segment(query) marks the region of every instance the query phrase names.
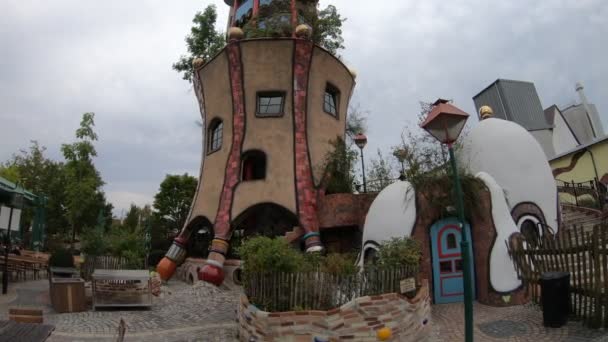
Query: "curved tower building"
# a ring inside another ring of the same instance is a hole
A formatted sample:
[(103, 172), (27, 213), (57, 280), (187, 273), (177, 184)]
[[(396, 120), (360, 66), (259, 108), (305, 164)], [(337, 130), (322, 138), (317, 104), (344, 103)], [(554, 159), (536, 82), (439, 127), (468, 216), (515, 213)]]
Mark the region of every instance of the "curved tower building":
[(209, 231), (214, 235), (205, 267), (200, 270), (199, 278), (219, 285), (223, 280), (223, 264), (228, 253), (233, 232), (238, 231), (240, 235), (293, 236), (295, 232), (307, 252), (322, 250), (316, 204), (324, 192), (323, 187), (325, 158), (332, 149), (331, 141), (344, 136), (348, 104), (355, 84), (354, 74), (335, 56), (312, 42), (310, 24), (316, 19), (317, 1), (293, 0), (224, 0), (231, 8), (227, 46), (208, 62), (197, 58), (194, 63), (194, 87), (204, 125), (203, 153), (198, 186), (186, 224), (157, 268), (163, 279), (169, 279), (186, 256), (187, 245), (192, 232)]

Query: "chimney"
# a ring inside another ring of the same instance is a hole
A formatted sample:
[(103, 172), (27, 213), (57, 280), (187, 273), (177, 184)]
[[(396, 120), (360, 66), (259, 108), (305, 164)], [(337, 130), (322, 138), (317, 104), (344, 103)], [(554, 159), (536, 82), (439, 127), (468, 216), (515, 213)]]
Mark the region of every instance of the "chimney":
[(591, 112), (588, 101), (584, 93), (584, 88), (581, 82), (577, 82), (575, 86), (575, 88), (579, 95), (581, 103), (585, 111), (588, 121), (590, 124), (592, 132), (594, 138), (597, 138), (597, 136), (594, 125), (593, 121), (591, 119)]

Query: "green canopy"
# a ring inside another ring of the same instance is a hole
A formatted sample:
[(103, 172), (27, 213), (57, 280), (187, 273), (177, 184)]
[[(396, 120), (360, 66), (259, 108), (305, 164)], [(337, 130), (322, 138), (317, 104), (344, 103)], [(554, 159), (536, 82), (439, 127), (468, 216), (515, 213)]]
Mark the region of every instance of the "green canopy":
[[(24, 205), (28, 205), (34, 207), (34, 218), (32, 231), (31, 248), (35, 250), (40, 250), (42, 247), (42, 242), (44, 241), (45, 221), (45, 209), (47, 200), (45, 196), (38, 196), (25, 189), (20, 185), (12, 182), (0, 176), (0, 205), (4, 205), (12, 208), (22, 209)], [(15, 201), (18, 199), (22, 199), (22, 201)]]

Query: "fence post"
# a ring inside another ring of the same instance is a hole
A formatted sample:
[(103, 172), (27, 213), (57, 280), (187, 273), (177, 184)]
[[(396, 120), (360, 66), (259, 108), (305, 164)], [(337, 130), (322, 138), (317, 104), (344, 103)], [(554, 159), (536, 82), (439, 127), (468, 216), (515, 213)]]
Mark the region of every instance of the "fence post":
[(576, 206), (579, 206), (578, 199), (578, 197), (576, 189), (576, 185), (573, 179), (572, 182), (573, 192), (574, 194)]

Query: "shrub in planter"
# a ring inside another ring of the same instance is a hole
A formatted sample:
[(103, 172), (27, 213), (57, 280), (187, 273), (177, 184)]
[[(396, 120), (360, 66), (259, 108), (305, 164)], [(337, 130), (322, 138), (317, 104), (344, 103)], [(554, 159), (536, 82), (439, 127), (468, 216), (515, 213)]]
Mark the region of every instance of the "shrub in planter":
[(295, 272), (299, 271), (305, 266), (306, 262), (303, 254), (290, 246), (285, 239), (279, 238), (272, 239), (267, 237), (255, 237), (245, 240), (237, 250), (243, 263), (243, 269), (245, 278), (249, 274), (258, 273), (281, 272)]
[(378, 256), (378, 262), (379, 266), (388, 267), (401, 267), (405, 266), (418, 267), (420, 262), (421, 254), (421, 248), (418, 242), (410, 238), (405, 237), (403, 238), (394, 238), (381, 244), (379, 247)]
[(49, 259), (49, 267), (57, 267), (74, 268), (74, 261), (71, 252), (65, 249), (58, 249), (52, 253)]
[(359, 269), (356, 265), (356, 256), (351, 254), (347, 254), (331, 253), (326, 256), (323, 261), (321, 265), (320, 270), (327, 273), (343, 275), (352, 275), (357, 273)]

